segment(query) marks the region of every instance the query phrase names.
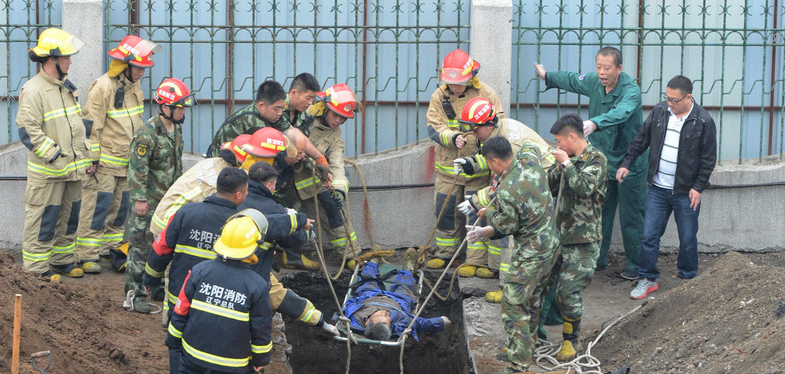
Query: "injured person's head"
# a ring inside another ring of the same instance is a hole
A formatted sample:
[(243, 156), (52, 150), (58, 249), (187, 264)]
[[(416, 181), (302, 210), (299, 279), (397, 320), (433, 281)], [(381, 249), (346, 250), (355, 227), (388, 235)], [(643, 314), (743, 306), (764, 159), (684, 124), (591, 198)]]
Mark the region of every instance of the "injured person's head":
[(390, 311), (384, 309), (380, 309), (371, 314), (367, 320), (365, 328), (365, 337), (369, 339), (378, 340), (389, 340), (391, 336), (391, 331), (390, 327), (391, 321), (391, 316)]

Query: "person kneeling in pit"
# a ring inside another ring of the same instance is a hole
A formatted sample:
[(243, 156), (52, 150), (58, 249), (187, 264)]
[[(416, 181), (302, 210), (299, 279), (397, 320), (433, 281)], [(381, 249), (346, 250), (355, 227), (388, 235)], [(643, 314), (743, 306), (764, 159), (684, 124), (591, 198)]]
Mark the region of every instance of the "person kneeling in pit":
[[(406, 329), (414, 316), (411, 312), (418, 297), (414, 290), (415, 279), (412, 274), (416, 267), (417, 261), (417, 251), (411, 247), (405, 254), (403, 262), (403, 267), (394, 278), (389, 291), (378, 288), (380, 283), (378, 265), (375, 258), (366, 264), (360, 276), (362, 284), (356, 290), (356, 295), (347, 301), (343, 309), (345, 316), (351, 320), (351, 327), (353, 331), (364, 334), (366, 338), (376, 340), (388, 340), (392, 337), (400, 336)], [(442, 330), (452, 322), (445, 316), (429, 318), (418, 317), (412, 328), (412, 336), (417, 340), (417, 332), (423, 332), (430, 333)]]

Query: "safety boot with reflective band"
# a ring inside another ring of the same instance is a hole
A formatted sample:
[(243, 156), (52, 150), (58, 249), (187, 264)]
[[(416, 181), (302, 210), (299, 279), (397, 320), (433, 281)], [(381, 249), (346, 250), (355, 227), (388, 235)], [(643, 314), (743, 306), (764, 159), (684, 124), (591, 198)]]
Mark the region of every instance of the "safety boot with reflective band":
[(57, 274), (54, 274), (51, 270), (47, 270), (47, 271), (41, 274), (42, 280), (46, 281), (55, 282), (61, 282), (61, 275)]
[(580, 324), (580, 319), (575, 319), (575, 320), (564, 317), (563, 330), (563, 337), (564, 341), (561, 350), (557, 353), (556, 359), (563, 362), (573, 360), (577, 355), (580, 348), (579, 336)]
[(283, 264), (285, 268), (294, 269), (313, 271), (320, 269), (320, 265), (318, 262), (312, 261), (303, 255), (301, 255), (299, 259), (289, 259), (285, 251), (283, 254)]
[(80, 268), (85, 272), (83, 273), (92, 274), (97, 274), (101, 273), (101, 266), (96, 262), (98, 261), (84, 261), (80, 263)]
[(500, 290), (487, 292), (485, 298), (487, 302), (492, 303), (500, 303), (502, 298), (502, 289), (498, 289)]
[(50, 265), (54, 272), (59, 273), (71, 278), (80, 278), (84, 276), (84, 270), (72, 264), (66, 264), (64, 265)]

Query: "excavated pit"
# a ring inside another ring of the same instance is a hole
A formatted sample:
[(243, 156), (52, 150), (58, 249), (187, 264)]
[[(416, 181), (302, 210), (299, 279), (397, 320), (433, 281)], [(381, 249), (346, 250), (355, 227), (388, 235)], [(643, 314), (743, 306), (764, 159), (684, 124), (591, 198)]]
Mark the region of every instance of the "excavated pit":
[[(456, 278), (456, 283), (448, 301), (442, 301), (433, 296), (421, 316), (430, 317), (445, 315), (454, 323), (445, 331), (431, 335), (421, 334), (418, 341), (407, 339), (404, 354), (404, 369), (407, 373), (430, 374), (440, 374), (444, 373), (467, 374), (473, 373), (471, 361), (467, 346), (461, 296)], [(286, 321), (286, 337), (292, 347), (288, 357), (293, 373), (304, 373), (337, 374), (346, 372), (347, 347), (345, 342), (336, 341), (299, 322)], [(371, 374), (391, 374), (400, 372), (399, 365), (400, 347), (389, 347), (363, 344), (351, 346), (351, 371)], [(330, 318), (337, 310), (334, 300), (323, 274), (302, 272), (287, 275), (280, 281), (287, 287), (312, 301), (316, 307), (325, 313), (326, 318)], [(347, 291), (350, 275), (345, 273), (337, 280), (332, 282), (341, 304)], [(448, 291), (450, 277), (446, 277), (437, 291), (444, 296)], [(425, 277), (433, 283), (437, 280), (439, 273), (426, 272)], [(420, 302), (422, 303), (430, 290), (424, 285)]]

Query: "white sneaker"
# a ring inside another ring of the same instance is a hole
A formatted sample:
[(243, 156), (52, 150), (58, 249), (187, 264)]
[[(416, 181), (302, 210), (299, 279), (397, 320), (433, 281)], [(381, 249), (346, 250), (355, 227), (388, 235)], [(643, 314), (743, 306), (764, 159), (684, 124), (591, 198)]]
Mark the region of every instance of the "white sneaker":
[(631, 291), (630, 296), (631, 298), (636, 300), (641, 299), (645, 297), (650, 293), (658, 290), (658, 286), (656, 281), (651, 281), (645, 278), (641, 278), (638, 282), (635, 288)]

